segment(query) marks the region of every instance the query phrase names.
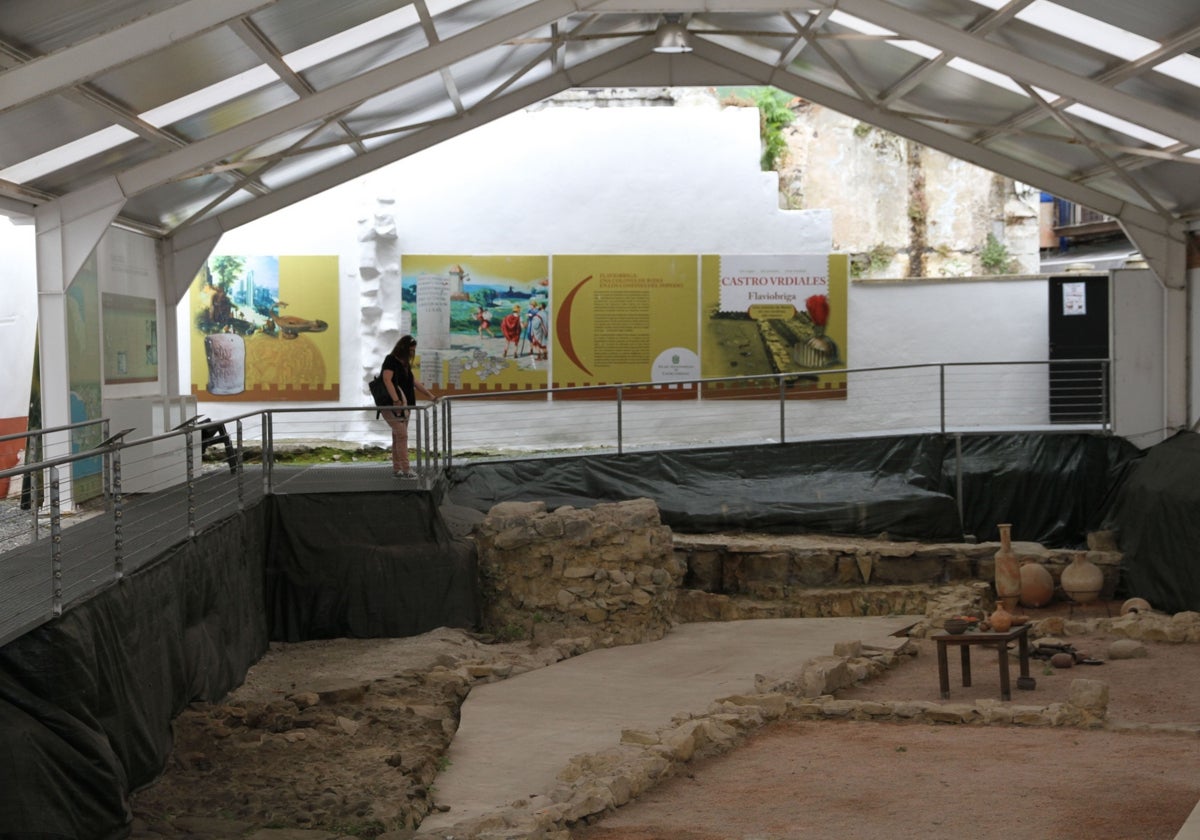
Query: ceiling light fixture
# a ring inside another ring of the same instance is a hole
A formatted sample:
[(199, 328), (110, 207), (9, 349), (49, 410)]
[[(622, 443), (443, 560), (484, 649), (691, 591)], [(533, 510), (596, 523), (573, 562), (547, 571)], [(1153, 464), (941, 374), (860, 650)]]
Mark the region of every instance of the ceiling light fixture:
[(656, 44), (654, 48), (654, 52), (669, 54), (687, 53), (692, 51), (689, 32), (681, 21), (681, 16), (676, 14), (665, 14), (655, 33)]

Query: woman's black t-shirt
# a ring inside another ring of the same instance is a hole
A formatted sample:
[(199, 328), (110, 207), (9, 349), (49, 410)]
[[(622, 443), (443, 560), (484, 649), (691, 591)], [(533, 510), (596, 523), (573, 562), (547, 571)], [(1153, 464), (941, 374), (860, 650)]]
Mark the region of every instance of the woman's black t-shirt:
[(393, 374), (393, 385), (403, 393), (406, 404), (415, 406), (416, 400), (414, 385), (414, 376), (410, 367), (401, 363), (394, 355), (388, 354), (385, 358), (381, 371), (391, 370)]

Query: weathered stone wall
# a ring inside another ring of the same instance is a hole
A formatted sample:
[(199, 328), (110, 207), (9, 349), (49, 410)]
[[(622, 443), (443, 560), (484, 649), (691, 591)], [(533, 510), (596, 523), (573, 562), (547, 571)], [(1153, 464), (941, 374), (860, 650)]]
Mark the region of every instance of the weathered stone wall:
[[(789, 152), (779, 178), (784, 201), (791, 208), (821, 207), (833, 210), (833, 249), (851, 254), (853, 276), (866, 278), (947, 277), (994, 274), (1027, 274), (1039, 272), (1039, 192), (991, 172), (814, 103), (798, 100), (793, 103), (794, 121), (785, 132)], [(988, 235), (998, 243), (988, 251)]]
[(582, 639), (581, 647), (619, 645), (661, 639), (673, 622), (674, 601), (684, 573), (684, 566), (673, 550), (670, 528), (662, 524), (655, 501), (642, 499), (578, 509), (566, 506), (549, 513), (544, 502), (508, 502), (495, 505), (475, 530), (484, 601), (483, 612), (485, 628), (502, 639), (528, 638), (547, 645), (566, 639)]
[[(999, 543), (963, 543), (925, 544), (851, 538), (796, 536), (675, 535), (674, 545), (688, 571), (683, 584), (690, 590), (770, 600), (804, 599), (817, 590), (845, 590), (862, 594), (871, 588), (912, 587), (918, 590), (994, 579), (994, 559)], [(1014, 544), (1023, 562), (1039, 562), (1049, 570), (1057, 588), (1062, 572), (1076, 552), (1044, 548), (1037, 543), (1023, 542)], [(1096, 544), (1086, 556), (1105, 573), (1104, 598), (1111, 598), (1117, 582), (1121, 553)], [(826, 613), (832, 615), (868, 615), (852, 607), (851, 611)]]

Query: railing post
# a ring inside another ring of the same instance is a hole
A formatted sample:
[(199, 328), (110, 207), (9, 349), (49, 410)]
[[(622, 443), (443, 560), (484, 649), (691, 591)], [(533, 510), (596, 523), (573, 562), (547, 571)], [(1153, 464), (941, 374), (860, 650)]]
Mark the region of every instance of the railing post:
[(786, 402), (786, 383), (783, 376), (779, 376), (777, 379), (779, 386), (779, 402), (780, 424), (780, 444), (786, 443), (786, 414), (785, 410)]
[(52, 595), (51, 610), (53, 615), (60, 616), (63, 610), (63, 577), (61, 533), (60, 485), (57, 467), (50, 466), (50, 502), (51, 524)]
[(964, 523), (963, 498), (962, 441), (962, 437), (961, 433), (955, 433), (955, 451), (956, 455), (955, 462), (956, 502), (961, 527)]
[[(110, 453), (107, 453), (102, 460), (102, 484), (106, 511), (110, 510), (111, 476)], [(101, 440), (105, 441), (109, 440), (110, 434), (110, 421), (108, 417), (101, 420)]]
[(943, 436), (946, 432), (946, 406), (945, 383), (945, 364), (939, 364), (939, 395), (940, 417), (940, 431)]
[(623, 454), (623, 390), (621, 386), (617, 386), (617, 454)]
[(114, 558), (114, 579), (119, 580), (123, 578), (123, 560), (124, 556), (123, 547), (123, 498), (121, 484), (121, 446), (112, 449), (112, 484), (113, 506)]
[(263, 466), (263, 489), (264, 495), (270, 495), (272, 491), (272, 467), (273, 455), (271, 443), (271, 436), (273, 432), (271, 428), (271, 415), (270, 411), (265, 411), (262, 416), (261, 458)]
[(194, 490), (194, 458), (192, 442), (194, 426), (189, 426), (184, 435), (186, 451), (186, 488), (187, 510), (187, 530), (189, 539), (194, 537), (196, 532), (196, 514)]
[(444, 442), (443, 455), (443, 469), (450, 467), (452, 456), (452, 439), (451, 435), (452, 425), (451, 420), (452, 402), (444, 400), (441, 403), (443, 407), (442, 430)]
[(1110, 389), (1110, 362), (1106, 359), (1101, 364), (1102, 427), (1111, 434), (1112, 432), (1112, 420), (1111, 407), (1109, 399)]
[(440, 419), (438, 415), (442, 402), (438, 401), (433, 403), (433, 408), (430, 413), (430, 419), (434, 423), (430, 431), (430, 463), (432, 467), (436, 468), (442, 459), (442, 454), (439, 443), (442, 438), (438, 432), (440, 431), (438, 427)]
[(244, 482), (243, 459), (243, 428), (242, 419), (239, 417), (236, 421), (236, 438), (235, 465), (238, 507), (239, 512), (243, 511), (245, 507), (244, 502)]

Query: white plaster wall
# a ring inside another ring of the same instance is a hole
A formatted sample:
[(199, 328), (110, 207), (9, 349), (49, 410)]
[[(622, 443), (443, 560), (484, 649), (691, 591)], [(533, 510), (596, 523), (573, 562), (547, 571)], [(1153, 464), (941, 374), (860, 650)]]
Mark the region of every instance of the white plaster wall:
[(0, 354), (5, 370), (0, 389), (0, 419), (27, 417), (37, 326), (37, 285), (35, 243), (35, 229), (31, 218), (20, 223), (0, 213), (0, 296)]
[(1113, 424), (1115, 433), (1144, 448), (1165, 440), (1166, 393), (1165, 368), (1166, 292), (1149, 270), (1114, 270), (1110, 285), (1112, 324), (1110, 355), (1113, 361)]
[[(339, 256), (342, 339), (340, 370), (344, 406), (368, 404), (365, 382), (391, 344), (356, 326), (364, 299), (360, 268), (365, 259), (359, 232), (383, 214), (395, 220), (398, 253), (500, 254), (637, 253), (827, 253), (831, 248), (831, 213), (826, 210), (779, 210), (777, 175), (760, 171), (757, 110), (698, 107), (596, 109), (556, 108), (517, 113), (223, 235), (215, 254), (335, 254)], [(304, 422), (320, 423), (328, 434), (383, 440), (377, 424), (327, 415)], [(281, 404), (201, 403), (198, 411), (214, 418)], [(181, 382), (191, 382), (186, 336), (180, 332)], [(187, 324), (187, 300), (177, 309), (181, 324)]]

